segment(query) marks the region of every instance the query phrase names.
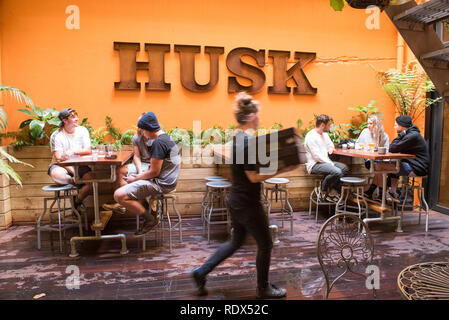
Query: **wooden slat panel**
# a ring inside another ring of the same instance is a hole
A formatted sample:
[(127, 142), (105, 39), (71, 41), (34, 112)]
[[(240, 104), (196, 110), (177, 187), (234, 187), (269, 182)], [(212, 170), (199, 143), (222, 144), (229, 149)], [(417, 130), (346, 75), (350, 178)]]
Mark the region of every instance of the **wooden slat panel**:
[(0, 214), (0, 230), (4, 230), (8, 228), (12, 223), (12, 216), (10, 211), (5, 213)]
[(8, 187), (3, 187), (1, 188), (0, 189), (0, 200), (5, 200), (10, 198), (10, 188)]

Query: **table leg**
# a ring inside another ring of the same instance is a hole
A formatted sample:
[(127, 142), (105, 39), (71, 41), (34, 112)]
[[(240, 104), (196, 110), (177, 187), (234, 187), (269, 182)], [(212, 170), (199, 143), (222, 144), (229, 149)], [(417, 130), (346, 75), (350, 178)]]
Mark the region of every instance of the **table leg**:
[[(382, 190), (382, 199), (381, 208), (384, 209), (386, 208), (386, 193), (387, 179), (387, 175), (386, 173), (382, 173), (382, 185), (383, 189)], [(382, 214), (383, 216), (383, 213)]]
[[(71, 246), (71, 250), (70, 257), (75, 257), (80, 256), (76, 250), (76, 241), (91, 240), (114, 239), (121, 239), (122, 248), (120, 252), (123, 255), (128, 253), (126, 242), (126, 237), (124, 234), (106, 235), (101, 235), (101, 230), (95, 230), (95, 236), (86, 236), (72, 237), (70, 241)], [(99, 208), (99, 204), (98, 185), (99, 181), (94, 180), (84, 181), (81, 180), (81, 182), (91, 182), (93, 187), (94, 209), (94, 225), (98, 226), (101, 225), (100, 215)], [(112, 182), (116, 180), (115, 173), (115, 166), (111, 166), (111, 177), (110, 181), (105, 182)], [(78, 166), (75, 166), (75, 180), (78, 180), (79, 178), (77, 174), (78, 170)]]

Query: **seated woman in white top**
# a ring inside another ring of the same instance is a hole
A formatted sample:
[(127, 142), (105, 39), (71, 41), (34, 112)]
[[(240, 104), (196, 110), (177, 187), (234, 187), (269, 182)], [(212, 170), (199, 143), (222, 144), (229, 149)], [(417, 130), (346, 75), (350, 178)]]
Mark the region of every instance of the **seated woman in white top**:
[[(376, 148), (381, 147), (389, 148), (389, 138), (387, 133), (385, 133), (384, 128), (382, 122), (377, 115), (371, 115), (368, 119), (367, 124), (368, 126), (361, 133), (356, 143), (360, 143), (365, 145), (374, 144)], [(369, 189), (365, 193), (365, 197), (372, 198), (373, 193), (379, 185), (380, 188), (382, 185), (382, 174), (376, 174), (373, 179), (373, 181)], [(371, 162), (369, 159), (365, 159), (365, 165), (367, 169), (370, 169)]]

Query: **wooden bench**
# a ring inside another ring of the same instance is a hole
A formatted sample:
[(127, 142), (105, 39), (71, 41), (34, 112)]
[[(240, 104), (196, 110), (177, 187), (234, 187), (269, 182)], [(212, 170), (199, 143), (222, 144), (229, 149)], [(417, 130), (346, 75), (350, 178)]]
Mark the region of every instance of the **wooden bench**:
[(91, 224), (91, 229), (94, 231), (103, 231), (106, 226), (111, 217), (112, 217), (113, 211), (100, 211), (100, 219), (101, 223), (97, 225), (93, 224)]

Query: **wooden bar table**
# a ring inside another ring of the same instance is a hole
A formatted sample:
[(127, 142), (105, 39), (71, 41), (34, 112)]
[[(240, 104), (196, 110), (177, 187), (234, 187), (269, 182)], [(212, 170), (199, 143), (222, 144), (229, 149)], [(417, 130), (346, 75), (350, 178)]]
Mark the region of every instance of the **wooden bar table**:
[[(390, 173), (398, 173), (400, 169), (400, 159), (414, 159), (415, 155), (408, 154), (394, 153), (390, 153), (380, 154), (377, 152), (373, 152), (361, 150), (349, 149), (335, 149), (333, 153), (337, 155), (358, 158), (368, 159), (371, 161), (370, 172), (373, 173), (378, 173), (382, 174), (382, 183), (383, 187), (382, 194), (381, 207), (380, 205), (381, 212), (381, 216), (378, 218), (365, 218), (363, 221), (367, 223), (374, 221), (385, 221), (398, 220), (398, 226), (396, 232), (402, 232), (402, 216), (394, 216), (386, 217), (385, 212), (387, 208), (386, 205), (386, 193), (387, 175)], [(376, 164), (375, 160), (389, 160), (395, 163), (394, 169), (382, 169), (376, 170), (375, 166)]]
[[(101, 235), (101, 231), (104, 227), (104, 223), (101, 221), (99, 209), (98, 183), (113, 183), (116, 179), (116, 168), (125, 164), (133, 155), (133, 151), (121, 151), (113, 153), (118, 157), (114, 159), (106, 159), (104, 155), (99, 154), (97, 160), (93, 159), (92, 155), (77, 156), (73, 156), (69, 159), (58, 164), (65, 166), (73, 166), (75, 171), (74, 182), (77, 184), (88, 183), (92, 183), (93, 188), (94, 208), (94, 221), (91, 227), (95, 232), (95, 236), (78, 236), (72, 237), (70, 241), (71, 247), (70, 257), (76, 257), (79, 255), (76, 250), (76, 242), (80, 241), (91, 240), (116, 239), (120, 239), (122, 244), (121, 254), (127, 254), (128, 252), (126, 245), (126, 238), (124, 234), (106, 235)], [(78, 167), (84, 165), (94, 166), (93, 167), (94, 176), (96, 167), (110, 167), (110, 176), (106, 178), (81, 179), (78, 175)]]

